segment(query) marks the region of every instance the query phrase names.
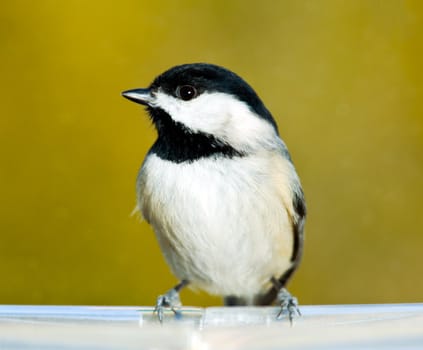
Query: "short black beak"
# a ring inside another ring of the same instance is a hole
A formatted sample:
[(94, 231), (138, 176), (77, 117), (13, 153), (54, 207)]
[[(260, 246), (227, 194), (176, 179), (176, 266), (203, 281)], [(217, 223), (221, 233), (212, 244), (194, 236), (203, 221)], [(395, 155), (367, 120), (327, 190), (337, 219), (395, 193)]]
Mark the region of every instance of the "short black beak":
[(146, 88), (148, 89), (135, 89), (129, 90), (122, 92), (122, 96), (136, 103), (148, 106), (154, 101), (154, 97), (151, 94), (150, 89)]

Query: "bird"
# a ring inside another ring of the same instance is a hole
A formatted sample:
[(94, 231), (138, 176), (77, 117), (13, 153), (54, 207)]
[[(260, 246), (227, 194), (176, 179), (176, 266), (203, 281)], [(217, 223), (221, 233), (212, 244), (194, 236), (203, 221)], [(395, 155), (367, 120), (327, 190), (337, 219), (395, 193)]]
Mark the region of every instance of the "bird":
[(180, 291), (186, 286), (222, 297), (226, 306), (278, 305), (277, 319), (288, 317), (292, 324), (293, 318), (301, 315), (297, 298), (290, 294), (286, 286), (299, 265), (303, 253), (306, 204), (300, 180), (274, 118), (255, 91), (243, 78), (226, 68), (211, 63), (189, 63), (172, 67), (156, 77), (148, 87), (133, 89), (122, 92), (123, 97), (144, 106), (157, 132), (157, 138), (145, 157), (137, 177), (136, 186), (137, 209), (153, 229), (164, 257), (179, 283), (157, 298), (155, 310), (161, 323), (167, 310), (172, 310), (177, 315), (181, 315)]

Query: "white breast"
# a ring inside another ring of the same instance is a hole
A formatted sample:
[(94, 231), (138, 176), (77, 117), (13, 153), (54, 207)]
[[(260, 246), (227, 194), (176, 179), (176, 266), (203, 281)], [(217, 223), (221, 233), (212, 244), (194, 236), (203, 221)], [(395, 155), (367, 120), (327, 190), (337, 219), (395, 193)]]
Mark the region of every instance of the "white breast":
[(297, 177), (290, 162), (278, 155), (270, 152), (268, 156), (252, 156), (240, 158), (224, 159), (205, 158), (191, 163), (175, 163), (163, 160), (154, 155), (149, 156), (142, 167), (138, 180), (138, 205), (144, 217), (153, 227), (167, 261), (178, 278), (190, 280), (191, 284), (212, 294), (225, 295), (252, 296), (267, 288), (269, 280), (272, 276), (279, 277), (292, 265), (290, 261), (293, 245), (291, 216), (292, 211), (291, 194), (292, 183)]

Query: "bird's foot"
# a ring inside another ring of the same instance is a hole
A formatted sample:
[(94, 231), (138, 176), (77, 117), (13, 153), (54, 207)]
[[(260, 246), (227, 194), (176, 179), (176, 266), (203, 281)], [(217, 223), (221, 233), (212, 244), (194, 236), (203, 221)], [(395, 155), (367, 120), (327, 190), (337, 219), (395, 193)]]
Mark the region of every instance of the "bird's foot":
[(277, 316), (278, 320), (282, 318), (286, 313), (291, 324), (292, 325), (294, 317), (297, 316), (301, 316), (301, 313), (298, 306), (298, 302), (297, 298), (291, 295), (286, 288), (281, 288), (278, 293), (277, 298), (281, 308)]
[(174, 289), (171, 289), (163, 295), (160, 295), (157, 299), (156, 305), (154, 311), (158, 316), (158, 318), (161, 324), (163, 322), (164, 312), (167, 308), (174, 312), (177, 317), (180, 315), (180, 309), (182, 305), (180, 300), (179, 293), (179, 292)]
[(153, 313), (157, 313), (160, 323), (163, 323), (164, 313), (165, 309), (169, 309), (174, 312), (176, 318), (179, 318), (181, 316), (180, 309), (182, 305), (179, 295), (179, 291), (189, 283), (188, 281), (182, 280), (178, 285), (168, 291), (164, 294), (159, 296), (157, 299), (155, 308)]

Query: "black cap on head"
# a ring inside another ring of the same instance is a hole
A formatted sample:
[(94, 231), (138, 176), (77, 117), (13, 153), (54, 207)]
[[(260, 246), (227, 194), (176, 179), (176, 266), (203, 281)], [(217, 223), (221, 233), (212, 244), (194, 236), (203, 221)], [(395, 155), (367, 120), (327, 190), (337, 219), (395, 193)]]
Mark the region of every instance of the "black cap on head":
[(166, 71), (155, 79), (149, 87), (153, 91), (160, 87), (163, 91), (170, 95), (176, 96), (176, 91), (179, 86), (190, 85), (194, 86), (199, 94), (206, 92), (220, 92), (230, 94), (237, 97), (241, 101), (245, 102), (249, 107), (253, 111), (260, 117), (270, 122), (277, 131), (277, 126), (272, 116), (251, 86), (240, 77), (229, 70), (220, 66), (203, 63), (195, 63), (176, 66)]

